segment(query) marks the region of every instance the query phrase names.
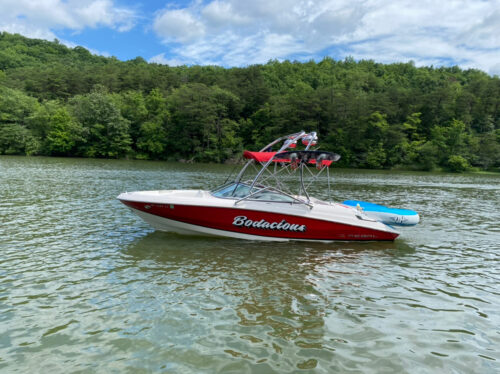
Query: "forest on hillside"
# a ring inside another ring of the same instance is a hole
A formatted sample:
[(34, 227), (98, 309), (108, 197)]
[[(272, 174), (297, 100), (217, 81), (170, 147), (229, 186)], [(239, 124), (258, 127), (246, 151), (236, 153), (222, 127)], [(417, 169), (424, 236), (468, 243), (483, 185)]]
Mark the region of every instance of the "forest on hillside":
[(127, 61), (93, 55), (82, 47), (69, 48), (56, 41), (50, 42), (2, 32), (0, 36), (0, 155), (33, 155), (164, 160), (190, 160), (198, 162), (223, 162), (236, 159), (244, 149), (257, 150), (276, 137), (302, 130), (319, 132), (321, 149), (337, 152), (343, 157), (338, 164), (345, 167), (376, 168), (406, 168), (420, 170), (441, 169), (459, 171), (475, 168), (498, 171), (500, 167), (500, 78), (475, 69), (463, 70), (457, 67), (415, 67), (413, 63), (380, 64), (370, 60), (355, 61), (351, 57), (341, 61), (325, 58), (319, 62), (270, 61), (266, 64), (237, 68), (226, 68), (215, 66), (183, 66), (175, 67), (147, 62), (141, 57)]

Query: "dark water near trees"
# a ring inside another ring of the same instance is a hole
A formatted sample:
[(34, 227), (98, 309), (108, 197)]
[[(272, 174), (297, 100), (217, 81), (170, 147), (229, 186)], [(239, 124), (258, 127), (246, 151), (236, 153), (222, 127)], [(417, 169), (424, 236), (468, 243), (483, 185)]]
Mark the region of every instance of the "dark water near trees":
[[(354, 198), (414, 209), (422, 215), (422, 224), (407, 230), (393, 243), (267, 243), (222, 239), (186, 237), (155, 232), (114, 199), (121, 192), (141, 189), (210, 188), (223, 181), (231, 167), (126, 161), (0, 157), (0, 372), (90, 372), (251, 373), (293, 372), (408, 373), (434, 372), (493, 373), (500, 369), (500, 176), (334, 170), (336, 200)], [(325, 192), (317, 186), (315, 196), (326, 197)]]

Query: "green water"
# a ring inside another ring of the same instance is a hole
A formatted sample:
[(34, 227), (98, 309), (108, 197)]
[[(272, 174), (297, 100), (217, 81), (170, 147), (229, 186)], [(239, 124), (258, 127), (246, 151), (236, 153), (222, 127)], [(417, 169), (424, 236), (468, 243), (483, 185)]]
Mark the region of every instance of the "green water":
[[(395, 243), (270, 243), (208, 238), (198, 238), (155, 232), (114, 198), (123, 191), (180, 188), (210, 188), (222, 182), (232, 167), (131, 161), (0, 157), (0, 372), (87, 373), (101, 372), (230, 373), (497, 373), (500, 368), (500, 177), (495, 175), (470, 175), (334, 170), (335, 198), (364, 200), (418, 210), (423, 220), (417, 227), (405, 229)], [(326, 197), (323, 186), (315, 186), (313, 196)]]

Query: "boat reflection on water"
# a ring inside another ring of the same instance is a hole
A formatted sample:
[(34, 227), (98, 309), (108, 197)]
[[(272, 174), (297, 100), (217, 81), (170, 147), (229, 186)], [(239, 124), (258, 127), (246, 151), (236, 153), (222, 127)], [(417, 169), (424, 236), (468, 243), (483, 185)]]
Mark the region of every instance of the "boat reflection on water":
[(157, 259), (158, 261), (169, 260), (178, 253), (182, 257), (182, 252), (187, 251), (184, 255), (188, 258), (201, 256), (210, 258), (215, 252), (226, 252), (231, 251), (245, 255), (255, 256), (261, 252), (269, 252), (268, 255), (279, 257), (280, 263), (289, 262), (296, 262), (297, 257), (304, 256), (318, 255), (318, 258), (323, 258), (326, 253), (336, 253), (352, 258), (365, 252), (382, 252), (393, 255), (408, 253), (415, 250), (402, 240), (379, 242), (380, 241), (364, 242), (351, 241), (347, 242), (340, 241), (328, 242), (302, 242), (298, 241), (280, 242), (252, 241), (243, 241), (227, 238), (196, 236), (187, 236), (169, 232), (153, 231), (129, 244), (123, 253), (138, 259)]
[[(353, 317), (345, 300), (359, 291), (359, 284), (370, 281), (371, 266), (376, 266), (373, 259), (410, 251), (402, 242), (373, 242), (315, 243), (293, 242), (284, 243), (250, 242), (233, 239), (188, 237), (169, 233), (153, 232), (131, 244), (122, 254), (130, 269), (134, 268), (137, 273), (134, 277), (144, 284), (133, 288), (142, 290), (141, 297), (151, 297), (158, 312), (154, 325), (154, 331), (168, 341), (163, 343), (171, 347), (167, 355), (174, 361), (188, 352), (203, 357), (219, 372), (229, 368), (216, 365), (233, 365), (244, 371), (245, 360), (260, 367), (262, 371), (295, 370), (299, 368), (329, 367), (334, 370), (333, 357), (336, 350), (342, 349), (348, 339), (343, 326), (352, 322)], [(228, 362), (228, 356), (244, 359), (236, 362)]]

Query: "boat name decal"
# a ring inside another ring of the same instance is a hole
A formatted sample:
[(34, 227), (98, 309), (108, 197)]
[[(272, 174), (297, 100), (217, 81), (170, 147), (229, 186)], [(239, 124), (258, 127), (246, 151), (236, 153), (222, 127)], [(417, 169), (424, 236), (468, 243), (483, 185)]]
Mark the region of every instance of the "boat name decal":
[(239, 227), (243, 227), (263, 229), (277, 230), (299, 232), (306, 232), (306, 225), (292, 224), (288, 223), (284, 219), (280, 222), (269, 222), (263, 219), (259, 220), (251, 220), (244, 216), (235, 216), (232, 225)]

